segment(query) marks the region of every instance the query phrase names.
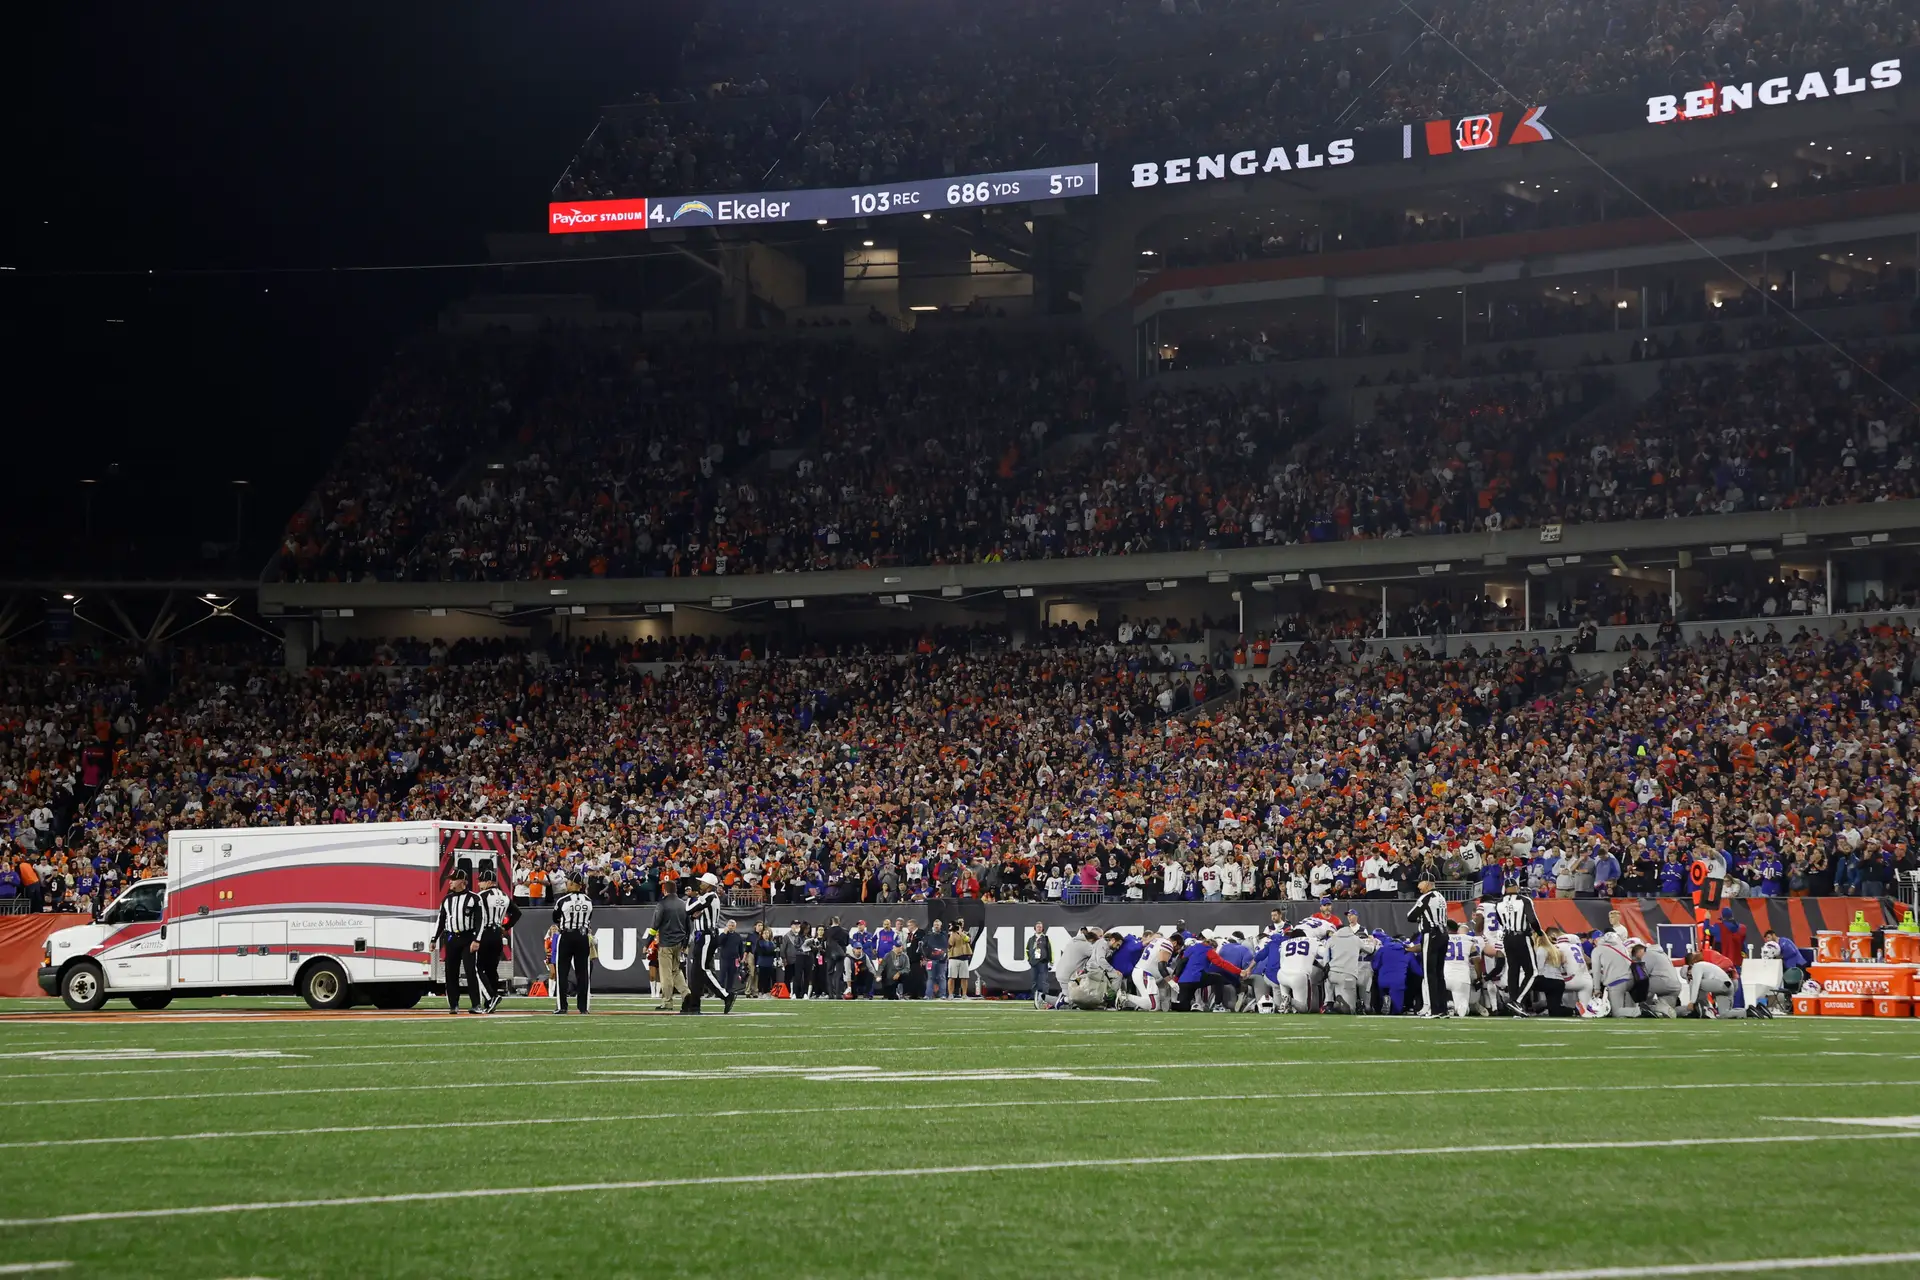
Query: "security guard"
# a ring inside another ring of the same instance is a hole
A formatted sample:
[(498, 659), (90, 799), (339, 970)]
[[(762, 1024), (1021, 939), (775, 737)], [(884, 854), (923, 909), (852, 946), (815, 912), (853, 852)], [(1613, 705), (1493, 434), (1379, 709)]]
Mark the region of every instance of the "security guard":
[(481, 919), (476, 956), (479, 989), (484, 996), (483, 1013), (492, 1013), (505, 993), (505, 984), (499, 979), (499, 969), (506, 941), (520, 913), (511, 896), (496, 886), (494, 871), (483, 866), (476, 874)]
[(591, 924), (594, 907), (576, 876), (567, 881), (568, 892), (557, 901), (553, 910), (553, 922), (559, 933), (559, 954), (554, 986), (557, 1014), (567, 1013), (568, 983), (572, 977), (579, 1014), (590, 1012), (590, 975), (592, 952)]
[(468, 891), (468, 877), (464, 870), (455, 867), (450, 876), (448, 890), (442, 902), (432, 944), (443, 947), (444, 976), (450, 1014), (460, 1013), (461, 976), (464, 971), (470, 1003), (469, 1013), (480, 1013), (483, 999), (476, 975), (475, 962), (479, 946), (478, 937), (482, 914), (479, 897)]

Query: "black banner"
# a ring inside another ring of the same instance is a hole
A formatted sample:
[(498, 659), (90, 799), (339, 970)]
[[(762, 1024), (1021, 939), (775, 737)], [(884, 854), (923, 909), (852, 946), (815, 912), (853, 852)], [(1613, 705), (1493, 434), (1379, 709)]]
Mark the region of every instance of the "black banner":
[[(1313, 903), (1290, 901), (1104, 903), (1087, 907), (943, 900), (923, 904), (862, 903), (768, 907), (751, 913), (730, 912), (747, 934), (762, 920), (779, 933), (796, 921), (816, 926), (877, 927), (882, 920), (910, 921), (923, 930), (935, 919), (965, 926), (974, 939), (973, 970), (983, 991), (1022, 992), (1032, 989), (1023, 946), (1035, 923), (1046, 926), (1057, 954), (1072, 930), (1090, 927), (1134, 932), (1183, 928), (1218, 939), (1240, 930), (1250, 942), (1269, 926), (1276, 908), (1290, 921), (1312, 913)], [(654, 907), (597, 907), (593, 923), (599, 954), (593, 964), (594, 990), (608, 993), (643, 993), (651, 990), (645, 961), (646, 931), (653, 926)], [(1740, 899), (1725, 902), (1756, 947), (1765, 928), (1774, 927), (1809, 949), (1820, 929), (1843, 929), (1855, 910), (1884, 911), (1878, 899)], [(1586, 933), (1607, 926), (1610, 911), (1620, 910), (1631, 934), (1653, 940), (1660, 925), (1694, 920), (1691, 899), (1546, 899), (1534, 904), (1545, 929)], [(551, 920), (549, 910), (527, 907), (513, 932), (516, 973), (530, 981), (546, 981), (544, 936)], [(1410, 931), (1406, 918), (1411, 899), (1345, 901), (1338, 904), (1340, 912), (1356, 911), (1365, 928), (1402, 936)], [(1454, 914), (1460, 917), (1472, 904), (1454, 903)]]
[(1920, 65), (1920, 49), (1894, 54), (1873, 54), (1825, 66), (1702, 84), (1650, 81), (1629, 90), (1526, 105), (1509, 105), (1459, 116), (1381, 125), (1335, 134), (1274, 138), (1239, 150), (1197, 155), (1110, 158), (1102, 162), (1126, 181), (1110, 180), (1110, 188), (1138, 190), (1264, 177), (1321, 176), (1346, 166), (1420, 160), (1555, 141), (1559, 129), (1574, 137), (1635, 132), (1655, 125), (1693, 126), (1703, 121), (1761, 112), (1804, 110), (1810, 103), (1854, 97), (1876, 98), (1901, 85), (1908, 65)]

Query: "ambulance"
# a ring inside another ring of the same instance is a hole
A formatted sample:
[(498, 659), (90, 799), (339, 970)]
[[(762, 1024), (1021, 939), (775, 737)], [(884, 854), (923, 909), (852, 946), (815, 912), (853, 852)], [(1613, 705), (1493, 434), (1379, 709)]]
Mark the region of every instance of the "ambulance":
[[(314, 1009), (342, 1009), (361, 1002), (388, 1009), (410, 1008), (443, 982), (442, 968), (431, 944), (440, 904), (452, 871), (493, 870), (504, 888), (512, 885), (512, 829), (503, 825), (418, 820), (410, 822), (174, 831), (168, 835), (167, 875), (133, 883), (88, 924), (54, 932), (46, 941), (38, 977), (40, 988), (77, 1011), (98, 1010), (109, 998), (126, 997), (135, 1009), (161, 1010), (176, 997), (295, 992)], [(502, 981), (511, 979), (511, 957), (502, 960)]]

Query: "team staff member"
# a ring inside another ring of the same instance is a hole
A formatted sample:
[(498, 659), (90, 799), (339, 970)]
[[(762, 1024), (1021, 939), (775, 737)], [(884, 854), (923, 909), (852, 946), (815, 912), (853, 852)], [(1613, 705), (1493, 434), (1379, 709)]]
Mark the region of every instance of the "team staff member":
[(1496, 914), (1505, 942), (1503, 949), (1506, 967), (1506, 993), (1518, 1016), (1528, 1016), (1528, 1005), (1537, 976), (1534, 946), (1543, 936), (1532, 900), (1517, 883), (1509, 886), (1497, 906)]
[(679, 896), (678, 880), (667, 880), (661, 884), (662, 898), (656, 910), (654, 922), (658, 945), (659, 1009), (673, 1009), (675, 995), (684, 997), (691, 994), (684, 970), (686, 950), (691, 937), (692, 928), (686, 904)]
[(568, 892), (557, 901), (553, 910), (553, 922), (559, 933), (559, 958), (554, 988), (557, 1014), (566, 1014), (569, 978), (573, 978), (578, 1013), (583, 1014), (590, 1012), (591, 926), (594, 905), (584, 892), (580, 880), (573, 878), (567, 881)]
[(1446, 900), (1431, 880), (1419, 881), (1420, 896), (1408, 913), (1407, 920), (1418, 929), (1421, 941), (1421, 964), (1427, 983), (1427, 1001), (1421, 1017), (1438, 1017), (1447, 1011), (1447, 985), (1444, 974), (1448, 937), (1448, 917)]
[(444, 976), (450, 1014), (460, 1013), (461, 976), (464, 972), (470, 1002), (469, 1013), (482, 1012), (483, 995), (477, 981), (475, 965), (479, 946), (478, 933), (483, 919), (479, 896), (469, 891), (466, 871), (455, 869), (450, 876), (448, 889), (441, 906), (431, 945), (443, 947)]
[(497, 887), (493, 871), (483, 867), (477, 872), (478, 891), (477, 896), (481, 910), (481, 920), (475, 953), (479, 991), (485, 996), (484, 1013), (493, 1012), (506, 991), (498, 976), (506, 940), (520, 913), (510, 896)]
[(1053, 948), (1044, 923), (1036, 923), (1026, 942), (1025, 950), (1032, 977), (1032, 1000), (1035, 1008), (1046, 1008), (1049, 992), (1049, 981), (1053, 959)]

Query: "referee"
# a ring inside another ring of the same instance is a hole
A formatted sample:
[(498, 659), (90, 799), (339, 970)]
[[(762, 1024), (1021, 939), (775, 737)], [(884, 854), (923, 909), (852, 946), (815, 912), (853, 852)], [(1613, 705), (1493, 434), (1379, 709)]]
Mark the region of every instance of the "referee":
[(1504, 949), (1506, 964), (1506, 993), (1518, 1016), (1528, 1016), (1527, 1007), (1537, 975), (1534, 947), (1535, 942), (1543, 933), (1532, 901), (1517, 884), (1511, 884), (1495, 909), (1506, 941)]
[(554, 987), (557, 1014), (567, 1013), (568, 983), (571, 975), (579, 1014), (587, 1014), (590, 1010), (591, 926), (593, 906), (577, 877), (567, 880), (568, 892), (555, 903), (552, 920), (559, 933), (559, 951)]
[(505, 942), (520, 914), (510, 895), (496, 887), (494, 871), (483, 866), (476, 875), (479, 888), (476, 895), (481, 909), (481, 922), (476, 953), (479, 990), (485, 995), (484, 1012), (492, 1014), (505, 992), (499, 973)]
[(1420, 1017), (1441, 1017), (1447, 1013), (1448, 993), (1444, 976), (1444, 967), (1449, 919), (1446, 900), (1430, 880), (1419, 881), (1420, 896), (1407, 916), (1407, 921), (1418, 929), (1421, 939), (1421, 960), (1427, 986), (1427, 1001)]
[(464, 972), (470, 1003), (469, 1013), (481, 1013), (482, 995), (476, 976), (475, 958), (480, 945), (477, 936), (482, 920), (482, 909), (479, 895), (469, 892), (467, 873), (457, 868), (450, 874), (448, 891), (442, 903), (432, 943), (443, 947), (444, 975), (450, 1014), (458, 1014), (461, 990), (461, 976)]

